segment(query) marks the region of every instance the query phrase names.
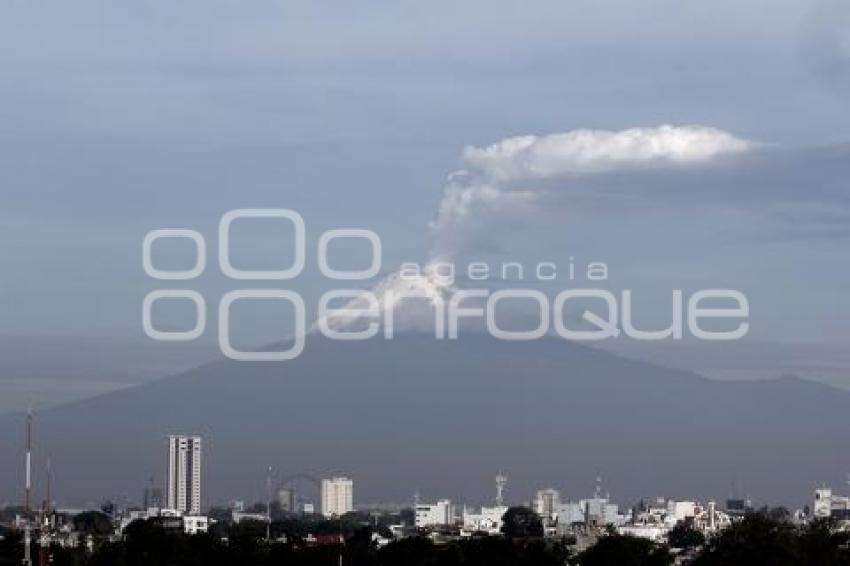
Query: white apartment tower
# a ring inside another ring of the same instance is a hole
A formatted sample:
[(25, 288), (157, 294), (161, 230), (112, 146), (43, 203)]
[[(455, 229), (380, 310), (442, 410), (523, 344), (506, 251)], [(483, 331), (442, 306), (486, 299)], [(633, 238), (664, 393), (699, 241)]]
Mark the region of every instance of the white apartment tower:
[(329, 479), (323, 479), (321, 483), (321, 511), (323, 516), (328, 517), (339, 517), (349, 512), (353, 511), (353, 483), (351, 479), (344, 477), (336, 477)]
[(560, 503), (560, 493), (555, 489), (550, 488), (538, 491), (534, 501), (535, 512), (542, 517), (550, 517), (555, 514)]
[(167, 507), (178, 511), (186, 515), (201, 515), (201, 436), (169, 435), (167, 481)]

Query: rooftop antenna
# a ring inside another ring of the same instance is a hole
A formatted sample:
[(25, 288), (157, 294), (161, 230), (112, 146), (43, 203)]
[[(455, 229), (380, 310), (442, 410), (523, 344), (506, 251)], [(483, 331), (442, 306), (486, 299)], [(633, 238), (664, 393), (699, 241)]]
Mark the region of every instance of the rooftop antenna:
[(46, 467), (47, 490), (46, 505), (46, 510), (48, 517), (48, 521), (50, 516), (52, 507), (51, 491), (52, 485), (52, 470), (51, 461), (48, 456)]
[(497, 506), (501, 507), (504, 503), (504, 499), (503, 494), (508, 480), (507, 476), (500, 471), (496, 477), (496, 502)]

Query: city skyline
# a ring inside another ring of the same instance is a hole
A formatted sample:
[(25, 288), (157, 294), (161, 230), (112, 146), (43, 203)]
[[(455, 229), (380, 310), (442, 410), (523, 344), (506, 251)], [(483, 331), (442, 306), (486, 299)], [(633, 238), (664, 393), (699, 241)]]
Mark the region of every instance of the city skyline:
[[(375, 500), (355, 502), (352, 478), (342, 475), (332, 475), (321, 479), (303, 472), (289, 474), (282, 479), (269, 468), (266, 480), (267, 498), (257, 498), (253, 503), (271, 502), (267, 497), (272, 495), (283, 511), (313, 513), (304, 510), (305, 504), (327, 518), (339, 517), (357, 509), (382, 508), (388, 509), (409, 506), (415, 513), (422, 507), (423, 525), (434, 523), (434, 517), (451, 517), (458, 506), (465, 507), (466, 503), (453, 503), (452, 499), (437, 498), (436, 503), (424, 503), (419, 488), (413, 491), (408, 501)], [(202, 439), (196, 435), (168, 434), (165, 498), (152, 475), (140, 491), (142, 495), (138, 502), (129, 497), (120, 503), (137, 507), (143, 510), (150, 506), (175, 511), (184, 515), (201, 515), (202, 511), (214, 507), (233, 505), (235, 501), (244, 501), (236, 494), (208, 503), (202, 496), (203, 468), (201, 463)], [(492, 500), (477, 501), (479, 506), (506, 509), (509, 504), (527, 506), (543, 517), (562, 503), (571, 504), (589, 499), (607, 500), (611, 497), (609, 491), (604, 491), (604, 476), (596, 476), (590, 497), (562, 497), (562, 493), (570, 493), (562, 487), (539, 487), (527, 494), (504, 497), (505, 491), (510, 494), (508, 478), (501, 470), (495, 476)], [(34, 414), (30, 412), (26, 415), (25, 428), (28, 449), (23, 452), (24, 485), (22, 490), (23, 498), (19, 506), (23, 509), (32, 509), (33, 494), (37, 495), (32, 479), (32, 426)], [(833, 501), (831, 489), (822, 481), (813, 483), (814, 502), (811, 513), (822, 517)], [(746, 501), (748, 508), (772, 503), (764, 500), (754, 503), (749, 493), (740, 486), (732, 485), (725, 501)], [(50, 496), (51, 469), (49, 456), (46, 460), (46, 492), (39, 507), (46, 509), (64, 507)], [(313, 484), (313, 495), (317, 500), (303, 499), (305, 495), (292, 486), (291, 481), (302, 478)], [(638, 501), (665, 500), (670, 496), (645, 494)], [(836, 496), (835, 502), (847, 506), (850, 519), (850, 497)], [(14, 501), (0, 502), (4, 506), (16, 506)], [(103, 494), (102, 502), (114, 500), (107, 494)], [(846, 473), (846, 484), (850, 490), (850, 473)], [(707, 499), (711, 502), (724, 498), (716, 497)]]

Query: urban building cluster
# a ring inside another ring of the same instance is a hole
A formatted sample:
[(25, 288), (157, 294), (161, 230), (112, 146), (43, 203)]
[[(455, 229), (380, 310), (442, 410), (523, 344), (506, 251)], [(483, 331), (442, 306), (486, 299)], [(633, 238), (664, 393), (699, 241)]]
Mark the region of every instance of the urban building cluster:
[[(274, 485), (269, 472), (266, 500), (249, 506), (242, 501), (232, 501), (228, 507), (212, 510), (203, 506), (203, 440), (200, 436), (173, 434), (166, 438), (165, 487), (164, 492), (152, 479), (142, 492), (142, 505), (106, 505), (96, 514), (106, 521), (101, 527), (107, 536), (118, 537), (136, 520), (151, 521), (167, 529), (191, 535), (208, 532), (216, 522), (225, 521), (232, 525), (252, 520), (270, 526), (279, 517), (332, 521), (357, 513), (371, 517), (392, 517), (397, 522), (386, 524), (385, 534), (374, 536), (379, 546), (407, 536), (427, 536), (436, 542), (502, 535), (505, 517), (511, 507), (504, 500), (508, 477), (500, 472), (495, 479), (495, 496), (492, 504), (473, 507), (444, 498), (428, 502), (416, 494), (410, 505), (355, 505), (354, 481), (350, 477), (336, 476), (320, 479), (302, 474), (287, 477)], [(720, 532), (753, 510), (751, 503), (745, 498), (726, 500), (722, 506), (713, 501), (658, 499), (621, 507), (602, 488), (602, 480), (598, 477), (596, 489), (591, 496), (574, 500), (563, 496), (558, 489), (542, 488), (526, 501), (516, 502), (512, 507), (524, 507), (539, 518), (544, 538), (570, 539), (578, 551), (589, 548), (604, 534), (614, 532), (665, 544), (673, 528), (684, 525), (707, 536)], [(89, 548), (94, 544), (90, 529), (81, 529), (79, 519), (91, 510), (58, 508), (53, 501), (48, 467), (45, 499), (39, 508), (33, 506), (31, 414), (27, 422), (26, 476), (23, 503), (11, 517), (7, 511), (5, 528), (22, 531), (26, 565), (33, 565), (36, 548), (48, 548), (54, 545), (75, 548)], [(811, 506), (788, 513), (788, 519), (800, 525), (821, 518), (829, 518), (838, 528), (850, 531), (850, 497), (835, 494), (829, 487), (815, 489)], [(307, 536), (309, 541), (339, 543), (341, 535), (329, 536), (325, 533)]]
[[(552, 488), (540, 489), (532, 499), (522, 504), (533, 510), (541, 519), (546, 537), (569, 537), (577, 541), (578, 548), (585, 548), (591, 545), (603, 534), (613, 529), (619, 533), (648, 539), (654, 542), (664, 542), (669, 532), (678, 524), (685, 524), (708, 535), (723, 529), (753, 509), (749, 501), (740, 499), (728, 499), (722, 509), (714, 500), (707, 503), (660, 498), (650, 502), (642, 501), (630, 508), (624, 510), (607, 495), (602, 493), (601, 480), (592, 496), (576, 500), (563, 499), (559, 490)], [(496, 535), (501, 533), (503, 516), (508, 509), (502, 501), (505, 477), (500, 474), (497, 478), (497, 500), (494, 506), (471, 509), (465, 505), (455, 505), (448, 498), (432, 503), (415, 502), (415, 524), (417, 528), (444, 534), (454, 532), (461, 537), (483, 534)], [(807, 516), (802, 510), (793, 515), (802, 522)]]

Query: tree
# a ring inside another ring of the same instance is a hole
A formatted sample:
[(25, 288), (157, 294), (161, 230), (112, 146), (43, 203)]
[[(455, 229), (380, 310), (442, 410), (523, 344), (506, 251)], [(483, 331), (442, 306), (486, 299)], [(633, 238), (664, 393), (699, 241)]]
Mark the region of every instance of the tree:
[(17, 531), (11, 531), (4, 534), (0, 541), (0, 566), (17, 566), (22, 563), (23, 553), (22, 534)]
[(668, 534), (668, 543), (670, 547), (680, 549), (690, 549), (699, 547), (705, 544), (705, 536), (691, 525), (685, 522), (681, 521), (674, 526)]
[(432, 564), (436, 561), (436, 556), (438, 551), (433, 542), (426, 538), (422, 537), (414, 537), (393, 542), (382, 549), (379, 554), (377, 563), (382, 566), (396, 566), (400, 565), (409, 566), (422, 566)]
[(101, 505), (101, 512), (110, 517), (114, 516), (116, 510), (116, 506), (111, 500), (105, 500)]
[(346, 539), (344, 549), (345, 558), (344, 562), (348, 564), (360, 566), (369, 566), (376, 563), (377, 559), (377, 546), (372, 538), (373, 529), (367, 526), (361, 528), (350, 537)]
[(666, 566), (673, 563), (673, 559), (666, 546), (656, 544), (649, 540), (628, 535), (610, 534), (604, 536), (593, 546), (577, 556), (575, 563), (584, 566)]
[(113, 525), (111, 519), (103, 513), (96, 511), (87, 511), (76, 515), (73, 519), (74, 529), (84, 535), (105, 536), (112, 534), (113, 530)]
[(799, 539), (801, 552), (806, 558), (809, 565), (828, 566), (850, 565), (850, 533), (836, 529), (834, 524), (828, 519), (818, 519), (809, 524), (802, 532)]
[(228, 524), (232, 522), (232, 513), (231, 509), (227, 508), (219, 507), (211, 507), (207, 513), (207, 515), (209, 518), (217, 523), (228, 523)]
[(773, 566), (796, 566), (807, 563), (800, 547), (798, 530), (791, 524), (784, 521), (778, 521), (763, 513), (751, 513), (739, 522), (733, 524), (711, 539), (695, 562), (696, 566), (710, 566), (717, 565), (730, 566), (760, 564), (769, 564)]
[(114, 548), (104, 547), (99, 554), (105, 555), (103, 562), (107, 563), (106, 556), (124, 554), (129, 564), (147, 563), (152, 564), (166, 564), (176, 562), (178, 553), (176, 536), (172, 536), (160, 525), (154, 521), (138, 519), (132, 522), (124, 529), (125, 542), (122, 548)]
[(791, 513), (787, 508), (782, 506), (776, 507), (770, 507), (764, 506), (757, 512), (766, 516), (775, 521), (782, 522), (790, 521), (791, 517)]
[(544, 532), (542, 522), (537, 514), (532, 510), (526, 507), (512, 507), (507, 510), (502, 519), (503, 524), (500, 531), (506, 536), (512, 538), (543, 537)]

